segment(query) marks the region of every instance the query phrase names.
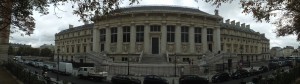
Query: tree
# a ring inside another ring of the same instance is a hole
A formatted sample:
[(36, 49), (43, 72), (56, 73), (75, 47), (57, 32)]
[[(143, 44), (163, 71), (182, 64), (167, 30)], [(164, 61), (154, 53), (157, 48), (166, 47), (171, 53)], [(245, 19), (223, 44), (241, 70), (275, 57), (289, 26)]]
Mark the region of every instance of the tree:
[[(270, 17), (274, 17), (280, 15), (282, 12), (282, 16), (274, 22), (271, 22), (275, 24), (277, 28), (275, 32), (277, 35), (278, 36), (297, 35), (297, 40), (300, 41), (300, 0), (240, 0), (240, 4), (243, 9), (243, 11), (242, 13), (248, 14), (252, 14), (254, 19), (256, 19), (257, 22), (261, 22), (263, 21), (270, 22)], [(222, 3), (230, 3), (234, 0), (205, 0), (206, 2), (211, 3), (217, 7), (220, 7)], [(198, 2), (198, 0), (194, 0), (197, 2)]]
[(41, 48), (41, 52), (40, 56), (42, 56), (51, 57), (52, 55), (52, 51), (48, 48), (43, 48), (42, 50)]
[(15, 55), (14, 52), (15, 54), (14, 48), (13, 50), (12, 46), (9, 46), (8, 51), (8, 55)]

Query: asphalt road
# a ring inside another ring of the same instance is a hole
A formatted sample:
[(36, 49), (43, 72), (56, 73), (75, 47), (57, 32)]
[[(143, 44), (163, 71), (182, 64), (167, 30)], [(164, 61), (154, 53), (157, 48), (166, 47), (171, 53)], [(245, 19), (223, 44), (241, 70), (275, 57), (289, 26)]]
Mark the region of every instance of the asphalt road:
[[(105, 81), (99, 81), (85, 80), (77, 78), (78, 77), (70, 76), (58, 75), (59, 76), (59, 80), (63, 80), (69, 82), (71, 82), (73, 84), (110, 84), (109, 82)], [(33, 72), (36, 71), (40, 74), (42, 73), (42, 69), (26, 65), (24, 65), (26, 68)], [(56, 73), (48, 72), (47, 73), (49, 73), (46, 75), (50, 76), (48, 77), (55, 78), (56, 80), (57, 74)]]

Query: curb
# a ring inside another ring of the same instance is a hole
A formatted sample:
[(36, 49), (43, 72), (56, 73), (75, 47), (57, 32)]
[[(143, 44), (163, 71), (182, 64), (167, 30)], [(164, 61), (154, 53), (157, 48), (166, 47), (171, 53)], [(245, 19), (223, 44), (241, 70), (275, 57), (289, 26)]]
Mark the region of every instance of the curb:
[(14, 75), (8, 70), (7, 71), (6, 67), (4, 67), (5, 71), (9, 73), (17, 82), (19, 84), (25, 84), (21, 81)]

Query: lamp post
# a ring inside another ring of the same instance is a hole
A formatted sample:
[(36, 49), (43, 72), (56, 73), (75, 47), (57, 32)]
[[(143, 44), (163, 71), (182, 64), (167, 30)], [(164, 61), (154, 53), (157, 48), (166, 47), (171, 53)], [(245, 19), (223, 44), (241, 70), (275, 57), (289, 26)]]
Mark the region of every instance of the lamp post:
[[(57, 54), (58, 52), (57, 57), (57, 69), (59, 72), (59, 55), (60, 49), (57, 49)], [(59, 80), (59, 76), (57, 72), (57, 82)]]
[(174, 75), (176, 78), (176, 74), (177, 62), (177, 57), (175, 52), (174, 57), (175, 57), (174, 62)]
[(130, 68), (129, 63), (129, 53), (127, 53), (127, 75), (129, 76), (130, 71), (128, 70), (130, 69), (129, 66)]

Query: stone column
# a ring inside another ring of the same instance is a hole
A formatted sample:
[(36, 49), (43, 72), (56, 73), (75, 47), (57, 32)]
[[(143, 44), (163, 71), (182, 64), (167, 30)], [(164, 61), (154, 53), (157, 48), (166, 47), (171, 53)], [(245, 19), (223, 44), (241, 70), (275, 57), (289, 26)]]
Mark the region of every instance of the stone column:
[(161, 54), (165, 54), (166, 53), (167, 39), (167, 27), (166, 23), (164, 23), (162, 24), (161, 33), (161, 40), (160, 38), (161, 44)]
[(214, 42), (213, 40), (214, 44), (214, 48), (213, 51), (216, 52), (217, 52), (221, 50), (221, 46), (220, 35), (220, 27), (215, 27), (214, 30), (213, 34), (213, 38)]
[(202, 49), (203, 53), (206, 53), (208, 50), (207, 37), (207, 29), (205, 25), (202, 29), (201, 34), (202, 45)]
[(100, 37), (99, 39), (100, 35), (100, 32), (98, 28), (98, 26), (95, 26), (94, 30), (93, 28), (93, 35), (92, 33), (93, 37), (92, 40), (93, 38), (93, 51), (96, 52), (100, 52), (99, 48), (100, 48), (99, 42), (100, 44)]
[(189, 31), (189, 45), (190, 43), (189, 48), (190, 54), (194, 54), (195, 52), (195, 31), (194, 33), (195, 29), (194, 26), (190, 26)]
[(135, 24), (131, 24), (130, 33), (130, 48), (129, 46), (130, 50), (129, 52), (131, 53), (135, 53), (136, 37), (136, 31)]
[(116, 45), (117, 48), (116, 52), (118, 53), (122, 53), (123, 49), (123, 45), (122, 47), (123, 43), (123, 30), (121, 24), (118, 28), (117, 26), (117, 47)]
[(181, 51), (181, 24), (177, 24), (175, 30), (175, 43), (176, 49), (176, 53), (180, 53)]
[(150, 27), (149, 23), (147, 23), (145, 24), (144, 33), (144, 53), (146, 54), (150, 54), (150, 49), (149, 51), (150, 47), (150, 34), (149, 36), (150, 31)]
[(104, 46), (105, 46), (105, 50), (104, 48), (105, 52), (108, 52), (109, 54), (110, 50), (111, 38), (111, 30), (108, 26), (106, 29), (106, 37), (104, 38), (106, 38)]

